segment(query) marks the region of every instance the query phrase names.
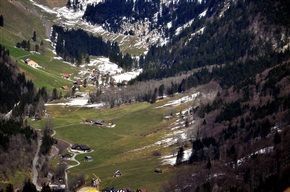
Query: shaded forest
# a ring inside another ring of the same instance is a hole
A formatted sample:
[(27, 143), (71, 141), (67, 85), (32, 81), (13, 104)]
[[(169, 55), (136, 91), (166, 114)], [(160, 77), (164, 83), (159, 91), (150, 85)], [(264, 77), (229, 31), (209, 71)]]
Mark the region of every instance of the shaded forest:
[[(150, 79), (160, 79), (165, 77), (174, 76), (179, 73), (207, 66), (219, 66), (248, 61), (249, 59), (256, 60), (260, 57), (270, 54), (273, 50), (277, 51), (287, 43), (289, 34), (289, 7), (285, 1), (275, 1), (276, 10), (271, 8), (270, 1), (240, 1), (231, 5), (221, 18), (218, 9), (206, 17), (194, 21), (191, 26), (187, 28), (177, 36), (173, 36), (171, 42), (163, 46), (153, 45), (146, 55), (140, 58), (140, 66), (144, 69), (144, 73), (138, 77), (139, 82)], [(196, 32), (200, 30), (204, 31), (201, 34)], [(258, 27), (261, 30), (253, 30)], [(267, 40), (263, 39), (267, 36)], [(284, 11), (281, 17), (282, 10)], [(278, 22), (274, 21), (281, 20)]]
[[(82, 18), (93, 24), (98, 24), (103, 26), (107, 30), (116, 33), (120, 31), (120, 27), (124, 21), (131, 23), (148, 20), (150, 21), (151, 28), (164, 28), (166, 37), (173, 36), (176, 29), (192, 19), (196, 17), (206, 8), (210, 9), (214, 7), (214, 1), (203, 1), (200, 3), (197, 1), (181, 1), (173, 3), (173, 2), (167, 5), (167, 3), (163, 3), (159, 0), (145, 1), (147, 0), (139, 0), (135, 1), (131, 0), (106, 0), (96, 4), (88, 5)], [(169, 29), (165, 27), (169, 22), (172, 22), (172, 27)]]
[[(172, 178), (168, 185), (163, 187), (163, 191), (171, 191), (175, 190), (188, 191), (284, 191), (290, 184), (289, 176), (290, 172), (290, 165), (289, 140), (290, 134), (289, 129), (290, 101), (289, 82), (290, 74), (289, 51), (269, 58), (269, 64), (264, 67), (259, 68), (260, 72), (254, 73), (249, 69), (246, 74), (253, 74), (246, 76), (236, 77), (237, 81), (232, 81), (228, 80), (226, 86), (222, 85), (223, 89), (212, 102), (203, 104), (195, 110), (194, 117), (203, 122), (200, 126), (195, 138), (191, 141), (192, 153), (188, 161), (176, 165), (180, 167), (180, 173)], [(177, 161), (182, 158), (183, 149), (178, 152)], [(226, 80), (229, 76), (220, 76), (218, 82), (222, 79)], [(241, 71), (233, 74), (243, 74)], [(267, 63), (264, 59), (262, 63)]]
[[(1, 44), (0, 47), (0, 107), (1, 111), (0, 126), (0, 147), (1, 159), (0, 171), (1, 169), (0, 179), (4, 181), (8, 181), (10, 176), (13, 176), (20, 171), (25, 173), (29, 172), (32, 165), (32, 160), (35, 154), (37, 134), (36, 131), (26, 124), (23, 120), (24, 117), (28, 115), (34, 116), (38, 111), (41, 108), (39, 104), (39, 96), (41, 93), (36, 91), (34, 85), (31, 81), (26, 79), (24, 74), (19, 73), (17, 62), (13, 61), (10, 57), (9, 51), (4, 48)], [(30, 108), (30, 111), (27, 109)]]
[(80, 29), (74, 30), (76, 29), (67, 30), (59, 26), (54, 25), (51, 37), (51, 41), (55, 43), (55, 47), (57, 55), (61, 56), (64, 60), (79, 65), (83, 63), (83, 61), (88, 62), (90, 55), (96, 56), (100, 56), (109, 57), (110, 61), (116, 63), (126, 71), (130, 71), (133, 67), (133, 60), (129, 54), (123, 56), (120, 50), (118, 43), (115, 42), (111, 43), (110, 41), (104, 42), (101, 37), (96, 37)]

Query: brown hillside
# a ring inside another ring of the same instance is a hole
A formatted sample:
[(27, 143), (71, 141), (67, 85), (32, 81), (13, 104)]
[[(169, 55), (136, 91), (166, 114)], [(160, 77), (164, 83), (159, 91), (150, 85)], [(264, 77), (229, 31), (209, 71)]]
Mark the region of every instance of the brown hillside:
[(44, 5), (51, 7), (62, 7), (66, 5), (67, 1), (68, 0), (34, 0), (37, 2)]

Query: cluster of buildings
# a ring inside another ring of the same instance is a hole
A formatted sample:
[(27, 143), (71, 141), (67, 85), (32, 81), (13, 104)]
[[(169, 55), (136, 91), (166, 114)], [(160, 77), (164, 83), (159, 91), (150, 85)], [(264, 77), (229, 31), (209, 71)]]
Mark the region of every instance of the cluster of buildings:
[(86, 124), (94, 125), (102, 127), (115, 127), (116, 124), (113, 122), (106, 122), (103, 120), (95, 119), (97, 120), (87, 119), (83, 119), (83, 123)]

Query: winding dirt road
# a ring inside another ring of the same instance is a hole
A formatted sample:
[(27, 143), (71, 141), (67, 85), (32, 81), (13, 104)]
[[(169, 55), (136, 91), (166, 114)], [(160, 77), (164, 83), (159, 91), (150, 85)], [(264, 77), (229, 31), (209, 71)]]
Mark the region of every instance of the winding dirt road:
[(39, 157), (40, 145), (41, 147), (42, 140), (38, 140), (38, 145), (37, 150), (35, 156), (33, 160), (33, 168), (32, 166), (33, 172), (33, 179), (32, 181), (34, 185), (35, 185), (37, 190), (39, 191), (41, 190), (41, 186), (39, 186), (37, 180), (38, 180), (38, 176), (37, 165)]

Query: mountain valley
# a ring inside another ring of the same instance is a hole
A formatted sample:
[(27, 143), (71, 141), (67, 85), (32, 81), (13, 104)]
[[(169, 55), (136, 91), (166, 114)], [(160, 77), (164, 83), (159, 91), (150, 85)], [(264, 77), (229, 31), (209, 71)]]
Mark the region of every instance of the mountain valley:
[(273, 1), (241, 0), (96, 0), (0, 0), (0, 112), (0, 149), (1, 157), (0, 191), (151, 191), (288, 191), (290, 184), (289, 122), (290, 107), (290, 2), (282, 0)]

